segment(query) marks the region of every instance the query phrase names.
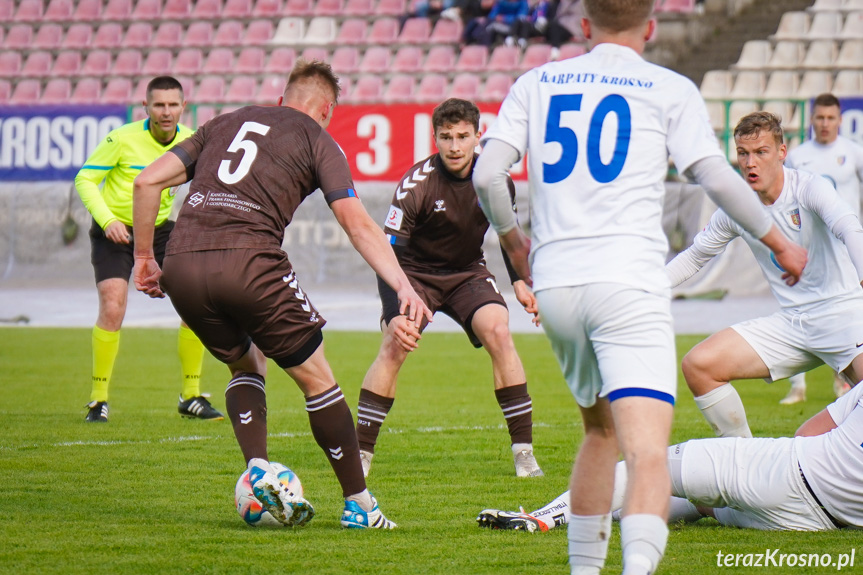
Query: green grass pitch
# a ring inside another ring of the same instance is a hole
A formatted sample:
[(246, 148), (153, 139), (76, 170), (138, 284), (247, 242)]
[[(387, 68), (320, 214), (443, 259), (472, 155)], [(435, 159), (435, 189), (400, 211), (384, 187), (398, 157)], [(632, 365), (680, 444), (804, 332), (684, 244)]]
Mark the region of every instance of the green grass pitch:
[[(244, 466), (229, 423), (182, 420), (175, 411), (180, 384), (174, 330), (125, 329), (112, 383), (110, 424), (94, 425), (83, 423), (90, 376), (90, 329), (0, 328), (2, 378), (0, 430), (0, 573), (228, 573), (401, 574), (568, 573), (565, 529), (534, 535), (478, 529), (474, 518), (483, 507), (536, 508), (565, 490), (573, 457), (582, 435), (576, 407), (543, 335), (517, 335), (515, 341), (525, 365), (534, 407), (534, 444), (545, 478), (515, 479), (506, 430), (492, 391), (490, 362), (485, 352), (471, 348), (463, 334), (429, 333), (401, 371), (399, 394), (380, 439), (368, 485), (388, 516), (400, 525), (396, 532), (344, 531), (338, 525), (343, 503), (338, 485), (325, 458), (311, 437), (300, 391), (273, 363), (268, 378), (270, 457), (296, 470), (318, 514), (306, 528), (269, 530), (246, 527), (233, 508), (233, 488)], [(836, 568), (717, 568), (717, 553), (759, 553), (779, 547), (781, 553), (849, 553), (862, 542), (852, 531), (816, 534), (755, 532), (723, 527), (709, 519), (694, 525), (673, 526), (660, 573), (827, 573)], [(830, 372), (822, 367), (809, 376), (809, 401), (790, 407), (776, 405), (788, 387), (753, 381), (738, 384), (755, 435), (788, 435), (833, 398)], [(327, 332), (326, 353), (354, 414), (361, 381), (379, 346), (379, 334)], [(672, 441), (713, 435), (681, 382)], [(201, 385), (221, 410), (227, 370), (208, 355)], [(605, 573), (620, 573), (620, 551), (616, 528)], [(678, 337), (679, 357), (701, 338)], [(857, 548), (855, 566), (843, 571), (860, 572), (863, 547)]]

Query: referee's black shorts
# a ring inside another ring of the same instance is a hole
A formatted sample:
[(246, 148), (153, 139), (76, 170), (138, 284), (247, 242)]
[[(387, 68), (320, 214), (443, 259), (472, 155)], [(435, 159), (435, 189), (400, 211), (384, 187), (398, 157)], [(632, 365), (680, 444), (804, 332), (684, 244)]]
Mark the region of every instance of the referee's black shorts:
[[(103, 230), (94, 219), (89, 232), (91, 247), (91, 260), (94, 270), (96, 283), (109, 279), (117, 278), (129, 281), (134, 265), (134, 238), (131, 244), (117, 244), (107, 238)], [(174, 226), (174, 221), (166, 220), (163, 224), (155, 228), (154, 239), (154, 252), (157, 263), (161, 266), (170, 234)], [(132, 227), (126, 226), (128, 234), (133, 237)]]

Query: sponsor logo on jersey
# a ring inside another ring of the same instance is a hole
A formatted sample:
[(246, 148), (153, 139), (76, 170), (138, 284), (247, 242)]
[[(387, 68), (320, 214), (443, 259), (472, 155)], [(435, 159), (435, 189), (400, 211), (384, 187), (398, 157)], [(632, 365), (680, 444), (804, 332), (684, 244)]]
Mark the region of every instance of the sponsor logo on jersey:
[(846, 156), (842, 155), (843, 156), (839, 156), (835, 159), (837, 160), (837, 164), (841, 166), (845, 164), (846, 160)]
[(796, 208), (792, 210), (785, 213), (792, 226), (799, 230), (802, 228), (801, 221), (799, 210), (800, 209)]
[(393, 230), (398, 231), (401, 229), (404, 214), (402, 210), (395, 206), (391, 205), (385, 222), (385, 226)]
[(406, 197), (408, 192), (421, 182), (427, 179), (428, 176), (433, 172), (434, 168), (431, 163), (431, 159), (429, 159), (420, 167), (416, 169), (413, 173), (408, 175), (400, 184), (396, 192), (396, 199), (400, 201)]
[(205, 200), (205, 196), (199, 192), (195, 192), (194, 194), (190, 195), (187, 201), (192, 207), (196, 207), (200, 204)]
[(439, 212), (446, 211), (445, 203), (444, 200), (436, 200), (435, 202), (435, 206), (434, 210), (435, 212)]

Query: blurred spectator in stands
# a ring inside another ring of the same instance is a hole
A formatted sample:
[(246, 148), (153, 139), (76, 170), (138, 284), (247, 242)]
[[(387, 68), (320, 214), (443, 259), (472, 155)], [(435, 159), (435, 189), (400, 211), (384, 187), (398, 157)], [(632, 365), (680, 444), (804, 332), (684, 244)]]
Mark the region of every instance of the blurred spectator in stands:
[(521, 17), (527, 16), (529, 12), (528, 0), (496, 0), (487, 17), (482, 16), (475, 18), (468, 22), (465, 28), (464, 40), (466, 44), (478, 43), (490, 46), (494, 44), (499, 38), (512, 35), (513, 27)]
[(423, 0), (414, 5), (414, 11), (406, 13), (401, 17), (400, 22), (402, 26), (407, 19), (416, 17), (425, 18), (430, 18), (435, 20), (446, 10), (453, 8), (456, 4), (456, 0)]
[(551, 54), (551, 60), (557, 60), (560, 53), (560, 46), (569, 41), (580, 42), (585, 41), (581, 28), (581, 20), (583, 16), (583, 9), (579, 0), (561, 0), (554, 16), (550, 21), (546, 35), (548, 42), (552, 47)]
[(519, 47), (523, 50), (526, 48), (530, 38), (539, 37), (547, 40), (546, 34), (549, 29), (549, 22), (554, 19), (558, 4), (558, 0), (539, 0), (534, 2), (528, 15), (519, 19), (513, 27), (512, 34), (506, 38), (506, 45), (512, 45), (517, 41)]

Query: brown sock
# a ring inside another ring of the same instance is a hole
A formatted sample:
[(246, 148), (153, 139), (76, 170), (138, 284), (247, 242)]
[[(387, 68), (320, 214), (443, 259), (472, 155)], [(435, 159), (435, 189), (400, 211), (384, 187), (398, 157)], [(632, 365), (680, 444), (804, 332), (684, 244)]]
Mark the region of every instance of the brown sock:
[(394, 403), (394, 398), (385, 397), (365, 389), (361, 389), (360, 392), (357, 413), (357, 435), (360, 449), (373, 453), (379, 433), (383, 423)]
[(525, 383), (495, 390), (495, 395), (505, 417), (511, 438), (511, 443), (532, 443), (532, 402), (527, 390), (527, 384)]
[(338, 479), (345, 497), (362, 492), (367, 487), (363, 476), (356, 433), (353, 423), (353, 418), (339, 386), (335, 386), (320, 394), (306, 398), (306, 407), (313, 436), (326, 455)]
[(267, 444), (267, 410), (264, 378), (258, 374), (248, 373), (238, 373), (229, 383), (225, 391), (226, 407), (237, 440), (247, 464), (251, 458), (260, 458), (268, 461)]

